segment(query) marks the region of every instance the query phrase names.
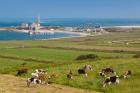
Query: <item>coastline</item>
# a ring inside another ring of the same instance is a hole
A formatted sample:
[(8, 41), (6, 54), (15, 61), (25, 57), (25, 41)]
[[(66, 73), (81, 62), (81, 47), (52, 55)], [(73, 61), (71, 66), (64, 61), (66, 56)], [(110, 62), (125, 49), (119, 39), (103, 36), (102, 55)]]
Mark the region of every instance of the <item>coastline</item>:
[(123, 26), (105, 26), (102, 28), (140, 28), (140, 25), (125, 25)]
[[(86, 36), (91, 34), (83, 32), (77, 32), (65, 30), (41, 30), (34, 32), (37, 34), (49, 33), (53, 33), (51, 34), (56, 33), (58, 33), (56, 32), (61, 33), (74, 34), (82, 36)], [(9, 31), (23, 33), (29, 33), (31, 31), (27, 30), (23, 30), (25, 29), (21, 30), (10, 28), (0, 28), (0, 31)]]
[[(32, 39), (35, 40), (50, 40), (59, 39), (70, 38), (81, 37), (92, 36), (96, 36), (92, 34), (87, 32), (84, 32), (80, 31), (82, 32), (78, 31), (80, 32), (65, 30), (58, 30), (60, 29), (52, 30), (45, 29), (43, 30), (39, 30), (34, 33), (33, 34), (52, 34), (53, 35), (55, 33), (64, 33), (71, 34), (71, 36), (67, 36), (54, 38), (52, 37), (53, 38), (41, 39)], [(26, 34), (33, 35), (29, 33), (31, 32), (29, 30), (25, 30), (23, 29), (19, 30), (14, 27), (0, 27), (0, 31), (8, 31), (13, 32), (24, 33), (28, 33)], [(112, 29), (113, 28), (114, 29), (118, 28), (120, 29), (124, 29), (128, 30), (126, 29), (136, 28), (140, 28), (140, 26), (136, 25), (137, 26), (131, 25), (133, 26), (117, 26), (103, 27), (101, 28), (105, 28)]]
[[(54, 37), (50, 38), (44, 39), (32, 39), (35, 40), (39, 40), (37, 41), (42, 40), (52, 40), (59, 39), (70, 38), (81, 37), (85, 37), (90, 35), (90, 34), (82, 32), (75, 32), (64, 30), (52, 30), (54, 31), (48, 30), (41, 30), (36, 33), (34, 34), (52, 34), (52, 35), (56, 33), (63, 33), (70, 34), (70, 36), (59, 37), (55, 38), (56, 37), (52, 38)], [(9, 29), (11, 30), (7, 29), (2, 30), (4, 29), (0, 29), (0, 31), (4, 31), (7, 32), (5, 31), (9, 32), (7, 31), (11, 32), (24, 33), (28, 34), (29, 32), (29, 30), (14, 30), (16, 29), (13, 30)], [(30, 34), (29, 33), (29, 35), (30, 35)], [(32, 36), (32, 35), (31, 34), (31, 36)]]

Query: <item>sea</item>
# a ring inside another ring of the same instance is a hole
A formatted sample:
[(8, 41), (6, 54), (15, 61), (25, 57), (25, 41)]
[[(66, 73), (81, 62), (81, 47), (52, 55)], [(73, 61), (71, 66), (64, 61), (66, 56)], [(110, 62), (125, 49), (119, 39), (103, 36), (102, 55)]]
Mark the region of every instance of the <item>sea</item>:
[[(140, 19), (102, 19), (86, 18), (43, 18), (39, 21), (41, 21), (41, 26), (53, 26), (70, 27), (81, 27), (88, 26), (93, 27), (91, 26), (99, 25), (103, 27), (121, 26), (140, 26)], [(43, 34), (38, 34), (30, 35), (27, 33), (23, 33), (8, 31), (0, 31), (0, 40), (30, 40), (41, 40), (45, 39), (60, 38), (67, 37), (80, 36), (80, 35), (68, 33), (61, 33), (57, 32), (53, 34), (49, 33)], [(30, 18), (25, 19), (21, 18), (23, 19), (17, 18), (19, 19), (0, 19), (0, 27), (12, 27), (19, 26), (23, 23), (33, 23), (31, 22), (36, 21), (36, 19), (28, 19)]]

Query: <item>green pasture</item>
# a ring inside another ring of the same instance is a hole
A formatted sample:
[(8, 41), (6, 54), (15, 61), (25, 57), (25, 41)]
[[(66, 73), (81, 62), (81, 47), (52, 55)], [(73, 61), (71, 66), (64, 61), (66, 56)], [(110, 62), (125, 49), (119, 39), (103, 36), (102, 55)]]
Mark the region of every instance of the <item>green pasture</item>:
[[(25, 68), (29, 69), (29, 74), (20, 76), (25, 78), (30, 77), (31, 73), (32, 72), (36, 69), (41, 68), (47, 70), (48, 74), (56, 73), (57, 77), (53, 80), (54, 82), (55, 83), (74, 87), (79, 88), (86, 89), (92, 91), (92, 90), (101, 92), (102, 93), (140, 93), (140, 82), (139, 84), (140, 76), (140, 58), (136, 58), (132, 57), (137, 53), (140, 53), (140, 31), (137, 29), (132, 29), (135, 31), (125, 32), (111, 33), (103, 35), (74, 38), (61, 39), (57, 40), (35, 41), (0, 41), (0, 74), (10, 74), (15, 75), (18, 69)], [(99, 76), (98, 73), (102, 68), (107, 68), (105, 67), (110, 67), (114, 69), (120, 77), (126, 70), (132, 70), (132, 75), (130, 78), (126, 79), (120, 79), (120, 84), (115, 85), (115, 84), (108, 86), (104, 88), (102, 86), (102, 82), (106, 79), (104, 78)], [(82, 67), (86, 64), (92, 65), (93, 69), (93, 71), (89, 71), (88, 73), (88, 77), (82, 76), (83, 75), (78, 75), (77, 70), (77, 69)], [(98, 56), (99, 57), (95, 60), (76, 60), (77, 57), (81, 55), (86, 55), (88, 54), (94, 54)], [(72, 70), (74, 79), (72, 80), (67, 79), (66, 77), (67, 73), (71, 70)], [(114, 42), (115, 40), (115, 43), (109, 43), (107, 42)], [(126, 51), (119, 51), (121, 50), (128, 50)], [(130, 50), (132, 52), (126, 52)], [(116, 43), (116, 41), (119, 42), (120, 43)], [(24, 66), (22, 65), (25, 64)]]
[(88, 51), (72, 50), (59, 49), (55, 49), (39, 48), (19, 48), (15, 49), (1, 49), (0, 55), (10, 56), (14, 57), (25, 58), (31, 58), (41, 60), (51, 61), (60, 62), (67, 62), (67, 63), (71, 62), (76, 61), (76, 58), (81, 55), (93, 54), (97, 54), (95, 55), (99, 56), (100, 60), (102, 58), (131, 58), (134, 54), (121, 53), (105, 52), (100, 52)]

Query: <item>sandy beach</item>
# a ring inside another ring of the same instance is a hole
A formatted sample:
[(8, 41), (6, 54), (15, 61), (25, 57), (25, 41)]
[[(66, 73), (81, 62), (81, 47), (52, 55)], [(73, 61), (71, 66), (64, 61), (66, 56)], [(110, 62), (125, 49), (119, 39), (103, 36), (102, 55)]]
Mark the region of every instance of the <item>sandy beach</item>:
[(140, 26), (112, 26), (115, 28), (140, 28)]

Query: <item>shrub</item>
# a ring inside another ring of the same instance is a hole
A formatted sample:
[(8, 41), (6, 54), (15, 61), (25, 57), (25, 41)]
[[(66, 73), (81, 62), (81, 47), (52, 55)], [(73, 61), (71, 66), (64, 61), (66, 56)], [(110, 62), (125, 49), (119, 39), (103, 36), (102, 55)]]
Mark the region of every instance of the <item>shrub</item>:
[(81, 55), (76, 58), (76, 60), (95, 60), (99, 57), (97, 55), (93, 54), (89, 54), (85, 55)]
[(124, 50), (113, 50), (113, 52), (117, 53), (126, 52)]

